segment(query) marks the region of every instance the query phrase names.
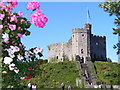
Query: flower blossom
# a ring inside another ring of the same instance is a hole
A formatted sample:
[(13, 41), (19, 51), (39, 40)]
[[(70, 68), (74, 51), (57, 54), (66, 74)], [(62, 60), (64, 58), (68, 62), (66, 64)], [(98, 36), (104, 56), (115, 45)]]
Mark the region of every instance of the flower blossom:
[(19, 69), (13, 71), (16, 73), (20, 72), (19, 71)]
[(11, 23), (13, 21), (17, 23), (18, 21), (16, 16), (14, 15), (13, 15), (10, 20)]
[(15, 46), (10, 46), (10, 48), (8, 49), (4, 49), (7, 50), (8, 53), (11, 58), (14, 58), (15, 57), (14, 53), (19, 51), (21, 49), (19, 47)]
[(49, 19), (45, 16), (44, 15), (41, 10), (38, 10), (38, 12), (36, 12), (30, 16), (31, 21), (34, 25), (35, 23), (35, 26), (39, 28), (43, 28), (48, 20)]
[(29, 75), (29, 77), (25, 77), (25, 79), (31, 79), (32, 77), (32, 75)]
[(23, 38), (24, 38), (22, 34), (18, 33), (17, 36)]
[(13, 9), (11, 4), (6, 5), (6, 8), (2, 8), (11, 15), (12, 13), (12, 11)]
[(24, 59), (22, 55), (17, 55), (17, 57), (19, 60), (23, 60)]
[(14, 8), (15, 6), (16, 8), (17, 3), (18, 4), (17, 0), (3, 0), (3, 2), (7, 2), (12, 4)]
[(23, 19), (20, 20), (21, 24), (22, 23), (26, 21)]
[(13, 63), (9, 65), (9, 68), (12, 72), (14, 70), (15, 64)]
[(9, 40), (9, 36), (6, 32), (5, 34), (2, 34), (2, 37), (5, 43), (6, 42)]
[(16, 56), (12, 53), (9, 53), (9, 55), (12, 59), (13, 58)]
[(25, 77), (20, 77), (21, 80), (25, 79)]
[(42, 53), (43, 49), (39, 47), (35, 48), (33, 51), (35, 54)]
[(32, 67), (28, 67), (28, 70), (33, 70), (33, 68)]
[(0, 4), (1, 10), (2, 10), (6, 9), (6, 5), (2, 2), (0, 2)]
[(38, 8), (38, 10), (40, 6), (39, 2), (35, 1), (30, 1), (29, 3), (28, 1), (27, 9), (29, 9), (34, 10)]
[(4, 25), (0, 25), (0, 30), (2, 30), (3, 26)]
[(30, 53), (27, 51), (25, 51), (25, 56), (28, 57), (30, 56)]
[(13, 60), (13, 59), (9, 57), (5, 57), (4, 60), (5, 65), (6, 64), (10, 64)]
[(19, 47), (15, 46), (10, 46), (10, 48), (8, 50), (9, 53), (13, 53), (14, 55), (14, 53), (19, 51), (20, 50)]
[(19, 11), (18, 14), (19, 17), (23, 16), (22, 15), (22, 11)]
[(8, 44), (10, 42), (8, 41), (4, 41), (4, 43)]
[(9, 27), (11, 30), (12, 31), (16, 29), (16, 25), (14, 25), (10, 24)]
[(4, 20), (3, 19), (5, 15), (4, 14), (0, 14), (0, 20)]

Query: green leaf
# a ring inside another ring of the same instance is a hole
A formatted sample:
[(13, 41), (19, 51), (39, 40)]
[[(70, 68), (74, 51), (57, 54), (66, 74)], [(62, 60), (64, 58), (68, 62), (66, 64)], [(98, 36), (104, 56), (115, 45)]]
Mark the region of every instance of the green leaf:
[(42, 53), (39, 52), (38, 54), (41, 58), (43, 56)]
[(25, 28), (30, 28), (31, 24), (32, 23), (27, 23)]
[(30, 35), (30, 31), (26, 30), (25, 33), (26, 36)]
[(10, 29), (6, 29), (5, 32), (8, 33), (10, 32)]

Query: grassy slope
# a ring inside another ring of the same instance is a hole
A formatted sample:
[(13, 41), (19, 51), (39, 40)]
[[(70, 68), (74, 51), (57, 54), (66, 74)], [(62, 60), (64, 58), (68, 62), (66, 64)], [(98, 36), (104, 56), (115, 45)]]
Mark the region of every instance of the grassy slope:
[(108, 62), (102, 62), (98, 61), (94, 63), (95, 69), (96, 67), (96, 70), (97, 74), (96, 72), (97, 80), (101, 82), (105, 82), (107, 84), (111, 84), (116, 85), (120, 84), (120, 79), (117, 77), (120, 77), (120, 73), (118, 73), (120, 70), (119, 66), (120, 68), (120, 64)]
[(23, 83), (26, 87), (28, 85), (26, 84), (30, 81), (37, 84), (38, 88), (49, 88), (53, 87), (55, 88), (59, 88), (61, 87), (61, 83), (63, 82), (67, 85), (66, 86), (71, 84), (71, 85), (75, 87), (76, 85), (75, 86), (76, 82), (76, 78), (79, 77), (79, 74), (77, 69), (76, 62), (60, 62), (58, 63), (48, 63), (41, 65), (40, 64), (40, 68), (42, 71), (40, 75), (36, 75), (36, 77), (29, 80), (22, 80), (22, 85)]
[[(63, 82), (67, 85), (66, 86), (71, 84), (74, 87), (76, 87), (76, 78), (79, 77), (80, 77), (77, 69), (76, 62), (61, 62), (57, 63), (48, 63), (40, 65), (38, 71), (39, 69), (41, 73), (38, 74), (37, 73), (35, 77), (29, 80), (22, 80), (21, 83), (23, 85), (27, 86), (27, 85), (30, 81), (37, 84), (38, 88), (59, 88), (61, 87), (61, 83)], [(106, 84), (118, 84), (118, 68), (119, 64), (116, 63), (102, 62), (97, 61), (92, 64), (92, 67), (96, 67), (96, 73), (97, 71), (96, 77), (97, 75), (97, 80), (101, 82), (106, 82)], [(119, 69), (120, 71), (120, 68)]]

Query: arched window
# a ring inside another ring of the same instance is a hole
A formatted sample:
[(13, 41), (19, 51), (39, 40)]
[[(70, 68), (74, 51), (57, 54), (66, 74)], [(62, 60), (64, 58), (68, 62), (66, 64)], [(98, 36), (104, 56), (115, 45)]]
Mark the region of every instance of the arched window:
[(81, 54), (83, 54), (83, 49), (81, 49)]
[(56, 58), (58, 59), (58, 55)]
[(98, 46), (98, 42), (96, 42), (97, 47)]
[(74, 35), (73, 36), (74, 38)]

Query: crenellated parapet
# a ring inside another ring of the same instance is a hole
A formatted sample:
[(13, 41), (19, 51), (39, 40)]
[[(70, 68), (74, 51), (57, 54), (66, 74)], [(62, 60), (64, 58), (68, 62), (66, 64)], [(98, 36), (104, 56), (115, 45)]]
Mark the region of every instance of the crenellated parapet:
[(106, 36), (102, 36), (96, 35), (91, 34), (92, 37), (95, 38), (102, 39), (106, 39)]

